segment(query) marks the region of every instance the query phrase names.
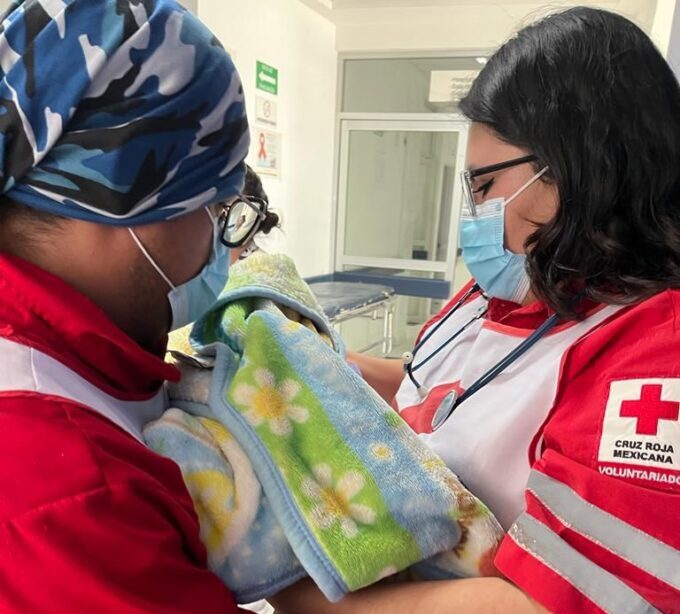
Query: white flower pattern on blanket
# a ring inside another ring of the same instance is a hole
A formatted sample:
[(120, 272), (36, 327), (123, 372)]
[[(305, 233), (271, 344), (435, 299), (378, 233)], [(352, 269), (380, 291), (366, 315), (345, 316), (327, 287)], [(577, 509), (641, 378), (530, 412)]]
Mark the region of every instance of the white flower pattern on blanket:
[(292, 432), (291, 420), (297, 423), (305, 423), (309, 417), (309, 412), (305, 407), (297, 405), (292, 402), (301, 390), (301, 385), (293, 379), (285, 379), (278, 387), (274, 374), (267, 369), (259, 368), (254, 373), (255, 387), (245, 383), (239, 384), (235, 389), (233, 395), (235, 402), (248, 409), (243, 414), (250, 424), (256, 427), (267, 421), (271, 433), (281, 436), (289, 436)]
[(365, 487), (365, 478), (358, 471), (349, 471), (343, 474), (335, 484), (333, 480), (332, 469), (328, 464), (319, 464), (312, 468), (315, 479), (307, 477), (303, 479), (302, 486), (303, 493), (311, 500), (317, 503), (312, 512), (312, 517), (319, 528), (324, 529), (330, 528), (337, 522), (346, 538), (352, 538), (358, 535), (358, 528), (357, 523), (366, 525), (376, 523), (376, 511), (369, 506), (352, 502), (353, 498)]

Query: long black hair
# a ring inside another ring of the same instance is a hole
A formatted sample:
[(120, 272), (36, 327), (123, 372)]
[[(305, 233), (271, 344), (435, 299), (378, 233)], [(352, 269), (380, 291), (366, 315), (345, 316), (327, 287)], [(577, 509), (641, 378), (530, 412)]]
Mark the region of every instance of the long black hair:
[(504, 140), (537, 155), (536, 169), (550, 167), (543, 180), (555, 182), (560, 200), (554, 219), (538, 228), (526, 241), (528, 270), (534, 292), (561, 315), (574, 318), (574, 295), (585, 296), (606, 303), (623, 304), (637, 302), (667, 288), (680, 287), (680, 86), (666, 61), (641, 29), (622, 16), (601, 10), (579, 7), (555, 14), (522, 30), (491, 57), (460, 106), (471, 121), (488, 125)]

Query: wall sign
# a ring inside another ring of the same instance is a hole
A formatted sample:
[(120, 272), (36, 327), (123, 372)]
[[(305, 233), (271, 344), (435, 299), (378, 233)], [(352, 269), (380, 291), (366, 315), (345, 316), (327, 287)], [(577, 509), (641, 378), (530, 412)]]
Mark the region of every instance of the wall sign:
[(277, 104), (274, 100), (256, 94), (256, 121), (273, 127), (277, 126)]
[(261, 61), (256, 61), (256, 87), (260, 90), (274, 95), (278, 95), (278, 84), (279, 70)]
[(254, 147), (251, 152), (257, 154), (253, 157), (254, 165), (255, 172), (276, 176), (280, 176), (281, 134), (262, 128), (256, 127), (254, 131)]

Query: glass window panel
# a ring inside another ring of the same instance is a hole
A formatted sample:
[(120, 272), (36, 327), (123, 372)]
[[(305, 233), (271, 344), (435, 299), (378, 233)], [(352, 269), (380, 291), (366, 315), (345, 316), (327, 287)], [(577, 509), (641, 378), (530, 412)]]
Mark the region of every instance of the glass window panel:
[(348, 59), (344, 61), (344, 76), (342, 106), (342, 112), (409, 113), (449, 113), (458, 111), (458, 101), (467, 91), (472, 80), (482, 67), (486, 58), (464, 57), (450, 58), (393, 58), (371, 59)]
[(401, 131), (351, 131), (349, 138), (346, 219), (344, 252), (346, 256), (411, 259), (444, 262), (448, 255), (448, 243), (454, 197), (458, 140), (458, 132)]

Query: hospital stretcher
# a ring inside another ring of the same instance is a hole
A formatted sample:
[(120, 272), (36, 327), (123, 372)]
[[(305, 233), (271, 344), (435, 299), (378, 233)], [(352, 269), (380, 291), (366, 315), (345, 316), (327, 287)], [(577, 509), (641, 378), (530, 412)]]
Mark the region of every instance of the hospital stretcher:
[(372, 341), (357, 351), (366, 352), (380, 345), (383, 357), (392, 351), (393, 339), (393, 326), (395, 295), (394, 288), (384, 285), (352, 282), (330, 281), (312, 283), (310, 286), (324, 312), (332, 324), (336, 325), (342, 322), (358, 317), (369, 318), (373, 320), (382, 320), (383, 324), (381, 337)]

